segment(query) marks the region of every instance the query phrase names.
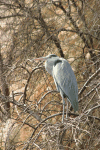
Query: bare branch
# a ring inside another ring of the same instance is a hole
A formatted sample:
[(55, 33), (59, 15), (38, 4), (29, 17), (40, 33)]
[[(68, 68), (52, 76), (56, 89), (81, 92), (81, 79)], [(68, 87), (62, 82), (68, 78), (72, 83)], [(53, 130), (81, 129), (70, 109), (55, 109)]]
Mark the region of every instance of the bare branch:
[(67, 14), (67, 16), (71, 22), (75, 29), (77, 34), (81, 37), (83, 41), (86, 46), (86, 47), (90, 48), (90, 47), (86, 39), (81, 31), (72, 17), (69, 10), (68, 12), (67, 12), (64, 7), (63, 7), (61, 2), (58, 3), (60, 4), (56, 4), (56, 2), (52, 1), (55, 6), (60, 8), (65, 14), (66, 16)]
[(4, 16), (0, 16), (0, 19), (5, 19), (10, 18), (14, 17), (12, 18), (17, 17), (24, 17), (24, 15), (20, 14), (14, 14), (16, 15), (12, 14), (14, 15)]
[(93, 79), (100, 71), (100, 67), (97, 71), (96, 69), (96, 72), (91, 76), (89, 78), (83, 86), (79, 92), (78, 95), (81, 95), (86, 88), (86, 86), (92, 81), (90, 80), (94, 80)]

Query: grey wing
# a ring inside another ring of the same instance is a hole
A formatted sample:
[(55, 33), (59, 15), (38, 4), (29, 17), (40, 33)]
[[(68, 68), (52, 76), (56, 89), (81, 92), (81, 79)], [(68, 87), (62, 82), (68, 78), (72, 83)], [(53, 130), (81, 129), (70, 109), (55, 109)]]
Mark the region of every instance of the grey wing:
[(62, 62), (61, 63), (57, 63), (54, 67), (53, 65), (53, 77), (58, 91), (62, 90), (62, 91), (68, 98), (71, 104), (74, 109), (74, 111), (77, 111), (78, 109), (78, 89), (76, 79), (73, 71), (70, 65), (67, 61), (68, 60), (62, 59), (61, 58)]

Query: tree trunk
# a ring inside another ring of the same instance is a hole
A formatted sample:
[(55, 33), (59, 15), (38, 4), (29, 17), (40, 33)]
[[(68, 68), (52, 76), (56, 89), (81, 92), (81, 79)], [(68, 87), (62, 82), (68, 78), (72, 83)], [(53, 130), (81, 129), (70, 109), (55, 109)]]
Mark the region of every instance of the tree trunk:
[[(1, 53), (1, 50), (0, 53), (0, 80), (1, 88), (1, 92), (5, 97), (9, 96), (9, 91), (8, 84), (6, 82), (6, 78), (4, 72), (4, 68), (3, 61)], [(2, 115), (2, 119), (5, 120), (9, 118), (10, 118), (10, 104), (11, 103), (7, 102), (4, 104), (3, 105), (6, 112), (5, 116), (3, 113)]]

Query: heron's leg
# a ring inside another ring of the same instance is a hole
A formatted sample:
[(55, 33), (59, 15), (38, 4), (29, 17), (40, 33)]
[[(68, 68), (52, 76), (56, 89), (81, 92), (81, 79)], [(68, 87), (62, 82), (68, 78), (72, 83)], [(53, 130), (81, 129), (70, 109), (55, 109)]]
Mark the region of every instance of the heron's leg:
[(63, 105), (63, 111), (62, 120), (62, 124), (64, 122), (64, 118), (65, 106), (65, 101), (63, 96), (62, 95)]
[(68, 108), (68, 103), (69, 103), (67, 99), (67, 104), (66, 115), (66, 119), (68, 116), (68, 111), (69, 113)]
[(60, 90), (60, 92), (63, 102), (63, 111), (62, 120), (62, 124), (64, 122), (64, 118), (65, 106), (65, 102), (62, 90)]

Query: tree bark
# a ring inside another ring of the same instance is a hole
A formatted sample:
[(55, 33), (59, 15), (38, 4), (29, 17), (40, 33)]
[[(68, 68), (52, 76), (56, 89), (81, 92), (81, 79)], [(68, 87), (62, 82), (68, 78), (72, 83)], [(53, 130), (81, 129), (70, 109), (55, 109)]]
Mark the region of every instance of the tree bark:
[[(6, 79), (4, 78), (6, 78), (4, 74), (4, 68), (3, 61), (1, 53), (1, 50), (0, 53), (0, 78), (1, 88), (1, 92), (5, 97), (9, 96), (9, 88), (7, 82), (6, 84)], [(11, 118), (10, 117), (10, 104), (11, 103), (7, 102), (5, 103), (4, 104), (4, 108), (6, 112), (6, 114), (5, 115), (7, 116), (4, 116), (3, 121), (5, 117), (5, 119)], [(3, 116), (3, 115), (2, 114), (2, 116)]]

